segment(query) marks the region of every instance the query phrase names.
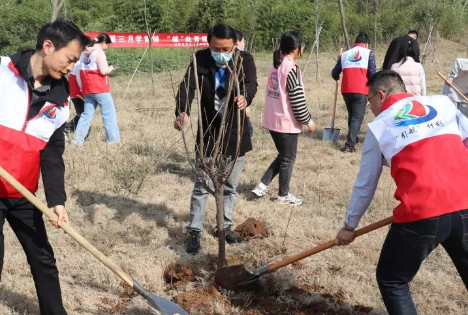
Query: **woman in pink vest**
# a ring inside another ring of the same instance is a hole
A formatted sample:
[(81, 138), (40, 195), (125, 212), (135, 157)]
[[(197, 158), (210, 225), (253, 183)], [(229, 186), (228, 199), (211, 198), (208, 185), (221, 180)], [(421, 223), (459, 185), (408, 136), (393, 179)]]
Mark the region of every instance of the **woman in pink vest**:
[(407, 93), (416, 96), (422, 96), (426, 95), (425, 73), (422, 65), (414, 60), (417, 58), (415, 50), (415, 40), (410, 39), (402, 44), (399, 53), (399, 62), (395, 63), (391, 66), (391, 70), (393, 70), (399, 74), (403, 80)]
[(110, 85), (109, 74), (116, 68), (108, 65), (105, 53), (104, 51), (108, 48), (111, 43), (111, 39), (108, 34), (101, 33), (85, 50), (81, 56), (81, 68), (79, 73), (81, 80), (82, 93), (84, 97), (84, 111), (81, 115), (77, 126), (72, 144), (82, 146), (85, 139), (89, 131), (96, 107), (100, 105), (102, 118), (106, 134), (106, 142), (109, 146), (120, 142), (120, 134), (117, 122), (115, 106), (110, 91)]
[(268, 186), (275, 176), (279, 174), (279, 191), (276, 201), (281, 204), (296, 205), (302, 205), (302, 200), (289, 193), (289, 188), (293, 167), (296, 157), (298, 140), (298, 136), (302, 131), (302, 125), (306, 125), (309, 131), (313, 131), (315, 126), (305, 102), (304, 88), (299, 69), (294, 60), (301, 57), (304, 48), (302, 34), (297, 31), (291, 31), (282, 35), (279, 49), (273, 53), (273, 63), (269, 69), (267, 82), (266, 103), (263, 116), (263, 126), (269, 130), (275, 144), (278, 154), (263, 176), (260, 182), (252, 191), (257, 197), (264, 197), (268, 192)]

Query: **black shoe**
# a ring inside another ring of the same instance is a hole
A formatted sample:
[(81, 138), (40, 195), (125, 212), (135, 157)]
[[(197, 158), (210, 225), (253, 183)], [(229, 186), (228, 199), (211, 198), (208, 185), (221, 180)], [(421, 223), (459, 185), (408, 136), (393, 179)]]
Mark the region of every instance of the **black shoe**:
[(199, 253), (201, 247), (200, 244), (200, 232), (195, 230), (191, 230), (190, 232), (189, 230), (189, 234), (186, 247), (186, 252), (190, 254), (195, 255)]
[(235, 232), (231, 230), (231, 227), (227, 227), (225, 230), (226, 234), (226, 242), (229, 244), (235, 244), (244, 242), (244, 238), (237, 235)]
[(341, 152), (348, 153), (352, 153), (356, 152), (356, 151), (355, 147), (345, 147), (341, 149)]

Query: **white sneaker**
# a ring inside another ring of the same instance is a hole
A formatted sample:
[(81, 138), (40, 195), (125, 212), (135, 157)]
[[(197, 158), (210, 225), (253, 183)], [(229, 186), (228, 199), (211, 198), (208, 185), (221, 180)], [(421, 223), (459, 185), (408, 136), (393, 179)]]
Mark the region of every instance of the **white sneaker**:
[(276, 200), (277, 203), (287, 205), (298, 206), (302, 205), (303, 201), (304, 200), (300, 199), (289, 193), (288, 196), (283, 196), (285, 197), (278, 196)]
[(269, 191), (269, 186), (267, 186), (262, 183), (261, 183), (255, 187), (251, 192), (257, 196), (258, 197), (263, 197), (267, 195)]

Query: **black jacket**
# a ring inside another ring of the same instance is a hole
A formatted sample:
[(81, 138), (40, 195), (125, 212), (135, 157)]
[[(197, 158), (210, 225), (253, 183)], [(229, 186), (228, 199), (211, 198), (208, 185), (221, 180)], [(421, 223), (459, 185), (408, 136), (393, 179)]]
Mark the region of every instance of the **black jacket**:
[[(211, 55), (210, 49), (204, 49), (196, 53), (198, 80), (201, 92), (202, 123), (205, 136), (204, 135), (205, 155), (209, 156), (212, 152), (213, 145), (219, 131), (219, 127), (221, 123), (221, 117), (217, 113), (215, 106), (215, 74), (218, 69)], [(243, 71), (239, 74), (239, 78), (241, 95), (245, 95), (248, 107), (251, 103), (257, 91), (257, 86), (256, 67), (252, 55), (246, 52), (241, 52)], [(176, 116), (180, 113), (185, 112), (190, 115), (192, 102), (195, 96), (196, 91), (194, 70), (192, 61), (188, 68), (183, 81), (180, 85), (176, 100)], [(235, 92), (233, 88), (231, 95), (227, 99), (226, 103), (228, 112), (226, 125), (227, 131), (224, 137), (223, 155), (227, 156), (234, 156), (236, 151), (237, 137), (237, 107), (233, 101), (235, 96)], [(239, 156), (242, 156), (247, 152), (253, 149), (249, 132), (244, 120), (244, 125), (241, 136)], [(225, 70), (227, 74), (226, 81), (227, 86), (230, 76), (229, 70)], [(200, 135), (197, 127), (197, 143), (199, 143)], [(232, 59), (228, 65), (232, 70), (233, 64)], [(244, 111), (241, 111), (241, 119), (245, 118)]]
[(395, 63), (399, 62), (398, 57), (402, 42), (407, 41), (412, 41), (413, 43), (414, 50), (416, 57), (414, 60), (419, 63), (420, 61), (419, 57), (420, 53), (419, 45), (418, 41), (407, 35), (406, 35), (393, 39), (388, 48), (384, 59), (383, 68), (385, 70), (391, 69), (391, 66)]
[[(40, 164), (45, 193), (48, 206), (51, 207), (58, 205), (64, 205), (66, 200), (66, 195), (64, 185), (64, 178), (65, 168), (62, 156), (65, 148), (64, 129), (64, 124), (52, 134), (47, 144), (40, 153)], [(69, 92), (69, 87), (67, 79), (63, 77), (59, 80), (51, 80), (51, 87), (49, 92), (45, 95), (40, 97), (35, 101), (30, 104), (28, 119), (38, 114), (46, 101), (56, 104), (60, 106), (64, 106), (68, 100)], [(33, 83), (30, 80), (27, 69), (30, 63), (30, 59), (34, 51), (30, 50), (28, 51), (22, 51), (10, 56), (12, 62), (19, 71), (24, 79), (28, 84), (30, 94), (34, 88)]]

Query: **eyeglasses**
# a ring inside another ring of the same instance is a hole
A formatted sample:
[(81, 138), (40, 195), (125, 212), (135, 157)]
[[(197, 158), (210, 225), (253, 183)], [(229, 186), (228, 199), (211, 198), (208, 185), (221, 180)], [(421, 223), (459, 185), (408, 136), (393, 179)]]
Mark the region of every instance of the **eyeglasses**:
[(366, 108), (370, 109), (371, 108), (371, 104), (370, 103), (372, 98), (373, 98), (378, 94), (380, 93), (378, 92), (375, 93), (370, 97), (367, 98)]
[(370, 102), (372, 98), (373, 98), (378, 94), (380, 93), (378, 92), (375, 93), (370, 97), (367, 98), (368, 102)]

